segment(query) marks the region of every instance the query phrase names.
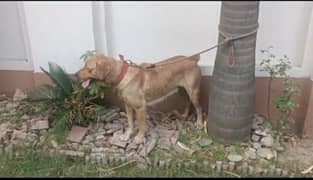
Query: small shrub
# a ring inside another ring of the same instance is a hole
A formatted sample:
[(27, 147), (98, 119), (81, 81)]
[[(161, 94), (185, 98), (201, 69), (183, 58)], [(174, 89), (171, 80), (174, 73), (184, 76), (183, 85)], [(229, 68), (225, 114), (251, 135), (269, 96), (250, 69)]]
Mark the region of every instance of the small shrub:
[(31, 92), (28, 97), (28, 101), (37, 101), (44, 102), (43, 108), (48, 110), (52, 110), (52, 116), (57, 114), (57, 118), (53, 118), (53, 122), (50, 122), (55, 126), (64, 127), (64, 122), (69, 129), (73, 124), (83, 126), (88, 126), (89, 122), (95, 120), (100, 115), (106, 112), (106, 108), (102, 106), (96, 104), (92, 102), (93, 98), (89, 96), (81, 86), (79, 82), (70, 79), (64, 70), (58, 65), (50, 62), (49, 65), (49, 72), (42, 68), (41, 68), (50, 78), (54, 83), (51, 85), (45, 85), (38, 88)]
[(277, 59), (275, 55), (270, 50), (274, 47), (270, 47), (265, 50), (261, 50), (261, 52), (264, 56), (260, 64), (261, 70), (267, 72), (270, 76), (269, 85), (268, 83), (267, 110), (268, 117), (271, 121), (270, 107), (271, 109), (270, 102), (272, 81), (274, 78), (281, 77), (283, 78), (283, 82), (284, 88), (282, 92), (279, 95), (273, 102), (274, 107), (281, 113), (280, 117), (275, 126), (277, 131), (281, 125), (283, 129), (287, 128), (287, 124), (292, 120), (291, 113), (299, 106), (292, 100), (300, 91), (298, 84), (291, 79), (290, 78), (287, 72), (291, 69), (291, 63), (288, 57), (285, 55), (281, 58)]
[(279, 110), (280, 114), (281, 114), (280, 121), (278, 121), (278, 127), (283, 127), (281, 128), (286, 129), (289, 127), (287, 126), (289, 121), (293, 121), (292, 117), (291, 119), (291, 114), (299, 105), (294, 102), (293, 99), (295, 96), (299, 94), (300, 90), (298, 85), (293, 81), (289, 79), (285, 79), (283, 83), (285, 88), (278, 97), (274, 101), (275, 108)]

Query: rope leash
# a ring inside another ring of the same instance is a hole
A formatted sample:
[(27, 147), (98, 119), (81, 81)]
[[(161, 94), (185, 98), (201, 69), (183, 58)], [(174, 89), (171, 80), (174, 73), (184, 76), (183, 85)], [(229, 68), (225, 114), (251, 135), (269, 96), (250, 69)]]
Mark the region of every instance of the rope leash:
[[(219, 33), (223, 36), (225, 40), (223, 41), (229, 42), (231, 43), (229, 54), (229, 58), (228, 63), (229, 67), (233, 67), (235, 64), (235, 49), (233, 41), (236, 40), (246, 37), (247, 37), (256, 33), (258, 29), (258, 24), (256, 28), (256, 29), (248, 33), (247, 33), (233, 37), (232, 35), (229, 35), (220, 30), (219, 29)], [(231, 41), (233, 42), (230, 42)]]
[[(257, 26), (253, 31), (243, 34), (235, 36), (228, 34), (224, 32), (219, 29), (219, 34), (223, 36), (224, 40), (221, 42), (207, 49), (201, 51), (190, 56), (179, 59), (173, 61), (167, 62), (160, 62), (152, 64), (148, 67), (145, 68), (152, 68), (156, 66), (160, 66), (174, 63), (178, 62), (184, 59), (186, 59), (197, 56), (204, 53), (216, 48), (219, 46), (220, 46), (227, 43), (232, 43), (230, 44), (228, 64), (230, 68), (234, 67), (235, 63), (235, 49), (233, 41), (236, 40), (247, 37), (256, 33), (259, 25), (257, 25)], [(130, 60), (125, 60), (124, 57), (125, 56), (119, 55), (120, 59), (125, 62), (132, 66), (133, 66), (140, 68), (144, 68), (134, 63)]]

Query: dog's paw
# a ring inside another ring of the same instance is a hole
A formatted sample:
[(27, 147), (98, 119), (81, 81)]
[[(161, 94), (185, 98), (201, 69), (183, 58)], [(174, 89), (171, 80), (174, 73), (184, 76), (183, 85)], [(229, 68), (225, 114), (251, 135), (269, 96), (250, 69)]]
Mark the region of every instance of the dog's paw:
[(137, 144), (141, 144), (145, 142), (145, 137), (141, 135), (137, 135), (134, 140), (135, 143)]
[(201, 130), (202, 128), (203, 130), (204, 126), (202, 122), (197, 122), (196, 124), (196, 128)]

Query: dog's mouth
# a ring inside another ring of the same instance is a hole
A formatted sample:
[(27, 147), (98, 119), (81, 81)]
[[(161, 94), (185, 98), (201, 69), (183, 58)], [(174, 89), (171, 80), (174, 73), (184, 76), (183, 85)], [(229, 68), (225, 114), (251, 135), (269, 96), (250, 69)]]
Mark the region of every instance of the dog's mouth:
[(84, 89), (87, 89), (89, 87), (91, 80), (92, 79), (88, 79), (86, 80), (81, 84)]

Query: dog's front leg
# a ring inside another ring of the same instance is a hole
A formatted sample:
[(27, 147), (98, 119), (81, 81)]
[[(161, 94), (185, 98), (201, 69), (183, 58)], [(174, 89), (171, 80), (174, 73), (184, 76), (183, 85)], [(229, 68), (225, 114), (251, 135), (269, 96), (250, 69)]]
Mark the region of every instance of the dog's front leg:
[(146, 107), (144, 106), (142, 107), (141, 107), (137, 109), (136, 110), (136, 115), (138, 122), (139, 127), (139, 131), (135, 138), (135, 143), (138, 144), (144, 143), (146, 127), (146, 117), (145, 115), (146, 111)]
[(128, 127), (124, 135), (121, 139), (125, 141), (129, 140), (129, 139), (131, 136), (134, 130), (134, 111), (130, 106), (126, 104), (125, 107), (127, 115), (128, 123)]

